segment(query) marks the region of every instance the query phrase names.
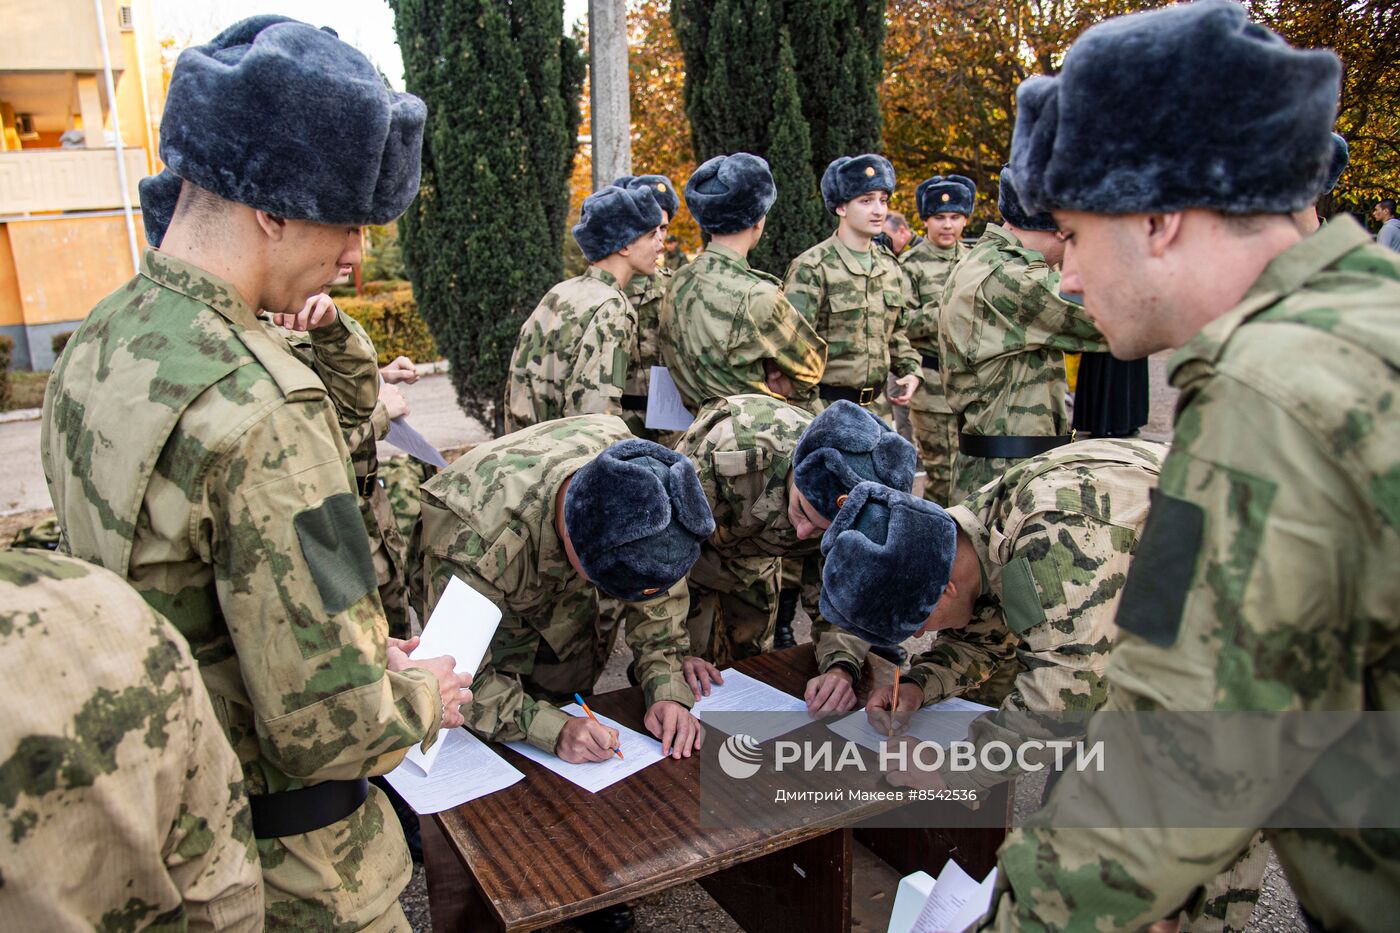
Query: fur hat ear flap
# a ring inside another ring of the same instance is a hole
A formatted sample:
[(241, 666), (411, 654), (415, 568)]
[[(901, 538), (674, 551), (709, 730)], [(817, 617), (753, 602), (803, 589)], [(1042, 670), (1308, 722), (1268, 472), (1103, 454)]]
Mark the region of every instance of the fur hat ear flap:
[(748, 153), (740, 152), (711, 158), (698, 167), (688, 180), (685, 189), (685, 203), (701, 229), (713, 235), (737, 233), (755, 227), (766, 215), (776, 200), (777, 190), (769, 165), (763, 158)]
[(793, 459), (794, 482), (801, 493), (820, 514), (831, 520), (840, 507), (839, 500), (858, 483), (867, 480), (907, 490), (911, 488), (917, 456), (913, 446), (872, 413), (849, 401), (841, 400), (832, 404), (813, 419), (799, 440)]
[(1033, 213), (1029, 212), (1020, 201), (1017, 183), (1013, 179), (1012, 172), (1009, 166), (1003, 169), (1000, 175), (999, 208), (1004, 220), (1010, 225), (1024, 230), (1046, 232), (1054, 232), (1059, 229), (1053, 217), (1049, 212)]
[(138, 186), (142, 216), (147, 242), (153, 248), (159, 249), (176, 208), (183, 183), (181, 179), (167, 168), (157, 175), (141, 179)]
[(671, 497), (673, 517), (691, 534), (707, 540), (716, 530), (712, 512), (691, 462), (687, 458), (670, 465), (671, 477), (667, 487)]
[(886, 486), (904, 492), (909, 492), (912, 488), (918, 464), (917, 451), (910, 443), (897, 433), (892, 431), (880, 435), (872, 452), (872, 457), (879, 482)]
[(1327, 182), (1323, 192), (1325, 194), (1333, 190), (1349, 164), (1349, 146), (1346, 140), (1334, 131), (1333, 136), (1334, 148), (1332, 160), (1329, 166)]

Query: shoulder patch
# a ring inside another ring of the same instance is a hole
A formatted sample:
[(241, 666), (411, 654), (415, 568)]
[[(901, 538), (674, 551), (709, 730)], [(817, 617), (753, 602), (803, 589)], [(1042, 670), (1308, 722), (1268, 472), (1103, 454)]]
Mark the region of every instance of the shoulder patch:
[(331, 615), (338, 615), (376, 588), (376, 577), (358, 499), (353, 493), (346, 492), (330, 496), (317, 507), (298, 513), (293, 520), (302, 551), (326, 610)]
[(1046, 621), (1046, 614), (1027, 558), (1023, 556), (1012, 561), (1002, 569), (1002, 604), (1005, 623), (1011, 632), (1018, 635)]
[(1199, 505), (1154, 489), (1151, 493), (1152, 505), (1128, 575), (1115, 621), (1120, 628), (1138, 635), (1160, 647), (1169, 648), (1177, 641), (1186, 600), (1189, 596), (1204, 532), (1205, 513)]

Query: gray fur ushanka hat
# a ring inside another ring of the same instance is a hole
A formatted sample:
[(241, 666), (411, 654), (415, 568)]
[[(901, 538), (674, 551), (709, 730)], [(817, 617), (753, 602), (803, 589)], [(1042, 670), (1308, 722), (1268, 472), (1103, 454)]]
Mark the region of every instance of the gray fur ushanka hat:
[(638, 176), (622, 176), (612, 182), (612, 185), (630, 190), (644, 188), (650, 191), (657, 204), (672, 221), (675, 219), (680, 203), (678, 194), (672, 182), (665, 175), (647, 174)]
[(1052, 215), (1047, 211), (1033, 213), (1026, 210), (1020, 198), (1010, 167), (1004, 167), (999, 177), (998, 207), (1003, 219), (1009, 224), (1024, 230), (1047, 232), (1057, 232), (1058, 227)]
[(957, 525), (947, 512), (935, 503), (867, 481), (854, 488), (821, 541), (825, 560), (820, 598), (821, 613), (826, 620), (878, 646), (898, 644), (916, 633), (934, 609), (950, 579), (957, 543)]
[(820, 184), (821, 193), (828, 211), (834, 213), (838, 207), (868, 192), (880, 190), (893, 195), (896, 185), (895, 171), (889, 160), (878, 154), (868, 153), (852, 157), (843, 155), (832, 161), (823, 173)]
[(572, 234), (588, 262), (596, 262), (618, 251), (646, 233), (659, 227), (664, 217), (650, 188), (642, 187), (630, 189), (610, 185), (599, 189), (584, 200), (579, 221), (572, 229)]
[(862, 481), (872, 481), (907, 492), (912, 489), (918, 458), (914, 447), (878, 417), (853, 402), (840, 399), (817, 415), (802, 434), (793, 456), (794, 483), (803, 496), (828, 520), (832, 520), (840, 509), (842, 498)]
[(1243, 7), (1226, 0), (1202, 0), (1114, 18), (1088, 29), (1073, 44), (1057, 77), (1030, 77), (1019, 86), (1011, 162), (1023, 206), (1032, 212), (1061, 209), (1111, 214), (1204, 208), (1232, 214), (1291, 212), (1310, 205), (1323, 191), (1334, 149), (1330, 133), (1336, 115), (1341, 73), (1339, 59), (1329, 50), (1296, 50), (1273, 31), (1250, 21)]
[(697, 223), (706, 233), (723, 235), (742, 231), (757, 225), (770, 210), (777, 196), (776, 186), (768, 164), (762, 157), (743, 152), (712, 157), (698, 167), (688, 180), (685, 189), (685, 202)]
[(167, 168), (157, 175), (141, 179), (138, 185), (140, 204), (147, 243), (154, 248), (159, 248), (175, 211), (182, 184), (182, 180)]
[(977, 192), (976, 183), (964, 176), (953, 174), (946, 176), (933, 176), (920, 183), (916, 189), (916, 204), (920, 217), (925, 220), (938, 212), (958, 213), (970, 217), (974, 208)]
[(650, 441), (632, 438), (609, 446), (573, 476), (565, 496), (564, 517), (570, 540), (586, 576), (607, 595), (630, 601), (644, 600), (666, 591), (688, 573), (700, 554), (701, 543), (716, 530), (712, 514), (692, 462), (682, 455)]
[(174, 175), (224, 198), (282, 217), (338, 225), (384, 224), (401, 215), (418, 192), (425, 106), (416, 96), (391, 90), (373, 64), (361, 53), (329, 32), (282, 16), (262, 15), (239, 21), (209, 42), (181, 52), (173, 71), (161, 125), (160, 155)]

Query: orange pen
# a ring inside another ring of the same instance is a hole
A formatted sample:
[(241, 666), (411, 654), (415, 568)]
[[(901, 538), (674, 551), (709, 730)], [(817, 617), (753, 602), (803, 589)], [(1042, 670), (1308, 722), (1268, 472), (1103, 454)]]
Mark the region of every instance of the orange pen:
[(894, 730), (894, 715), (897, 711), (898, 701), (898, 694), (900, 683), (900, 668), (896, 666), (893, 690), (891, 702), (891, 716), (888, 736), (892, 738)]
[[(575, 693), (575, 699), (582, 708), (589, 718), (600, 725), (602, 725), (586, 703), (582, 698), (580, 694)], [(626, 760), (619, 747), (613, 750), (619, 759)]]

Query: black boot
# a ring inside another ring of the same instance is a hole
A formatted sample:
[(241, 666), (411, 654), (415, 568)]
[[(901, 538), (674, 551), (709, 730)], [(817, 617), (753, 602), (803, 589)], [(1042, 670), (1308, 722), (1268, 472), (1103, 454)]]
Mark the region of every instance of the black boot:
[(785, 588), (780, 590), (774, 637), (774, 649), (778, 650), (795, 647), (796, 643), (792, 626), (800, 596), (800, 590), (796, 588)]
[(595, 911), (570, 920), (569, 924), (583, 933), (626, 933), (634, 928), (636, 922), (629, 904), (621, 904)]
[(907, 651), (900, 645), (886, 646), (872, 645), (870, 649), (871, 652), (898, 666), (902, 667), (908, 658)]

